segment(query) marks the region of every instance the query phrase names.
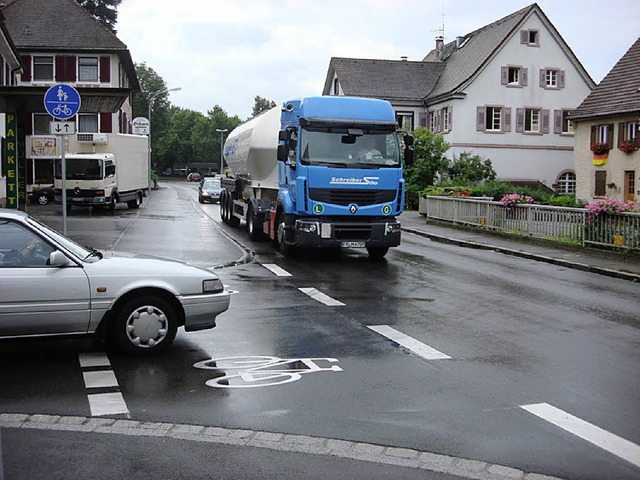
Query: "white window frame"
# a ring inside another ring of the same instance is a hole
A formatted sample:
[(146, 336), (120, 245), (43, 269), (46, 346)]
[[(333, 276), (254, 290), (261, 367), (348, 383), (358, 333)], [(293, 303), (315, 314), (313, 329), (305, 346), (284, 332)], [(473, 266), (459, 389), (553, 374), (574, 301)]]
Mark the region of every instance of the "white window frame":
[(572, 112), (569, 110), (563, 110), (562, 113), (562, 134), (573, 134), (575, 133), (573, 121), (567, 117)]
[[(485, 108), (486, 122), (486, 131), (493, 132), (502, 132), (502, 112), (503, 108), (495, 106), (488, 106)], [(497, 127), (495, 126), (497, 121)]]
[(576, 190), (576, 174), (573, 172), (563, 172), (558, 178), (556, 192), (562, 194), (575, 194)]
[(450, 112), (449, 107), (443, 107), (442, 112), (442, 126), (443, 132), (449, 132), (451, 129), (450, 116)]
[[(78, 82), (97, 83), (99, 82), (100, 74), (99, 70), (100, 66), (100, 62), (98, 57), (88, 56), (84, 56), (82, 57), (78, 57), (77, 60)], [(88, 72), (96, 74), (89, 77), (91, 78), (82, 78)], [(96, 63), (82, 65), (83, 62), (91, 61)]]
[(546, 87), (549, 88), (559, 88), (558, 78), (559, 70), (555, 69), (546, 69)]
[(624, 139), (631, 142), (635, 142), (637, 138), (638, 124), (638, 122), (633, 121), (631, 122), (627, 122), (625, 126), (626, 132), (625, 130), (625, 135)]
[(525, 108), (524, 129), (524, 133), (541, 133), (541, 109), (537, 108)]
[[(511, 66), (506, 68), (508, 68), (508, 73), (507, 84), (510, 85), (521, 85), (521, 80), (522, 68), (520, 67)], [(514, 79), (512, 81), (512, 77), (513, 75)]]
[[(42, 81), (53, 81), (55, 77), (55, 63), (53, 55), (34, 55), (32, 61), (32, 80), (37, 82)], [(49, 76), (38, 76), (39, 72), (38, 66), (43, 66), (50, 67), (51, 75)]]
[(597, 138), (597, 142), (600, 143), (608, 144), (609, 134), (609, 124), (600, 124), (602, 125), (598, 125)]
[[(88, 114), (78, 114), (78, 119), (77, 128), (78, 133), (99, 133), (99, 114), (95, 113), (96, 114), (92, 113)], [(95, 119), (95, 129), (91, 127), (93, 127), (93, 125), (86, 125), (90, 119)]]

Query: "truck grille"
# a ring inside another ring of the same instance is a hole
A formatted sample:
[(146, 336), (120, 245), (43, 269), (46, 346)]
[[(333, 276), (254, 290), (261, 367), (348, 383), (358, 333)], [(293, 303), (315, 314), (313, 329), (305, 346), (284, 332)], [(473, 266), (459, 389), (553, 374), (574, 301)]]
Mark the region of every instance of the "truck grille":
[(346, 206), (351, 204), (355, 204), (362, 206), (391, 202), (396, 198), (397, 190), (345, 190), (315, 189), (311, 188), (309, 191), (309, 196), (312, 200), (325, 203)]

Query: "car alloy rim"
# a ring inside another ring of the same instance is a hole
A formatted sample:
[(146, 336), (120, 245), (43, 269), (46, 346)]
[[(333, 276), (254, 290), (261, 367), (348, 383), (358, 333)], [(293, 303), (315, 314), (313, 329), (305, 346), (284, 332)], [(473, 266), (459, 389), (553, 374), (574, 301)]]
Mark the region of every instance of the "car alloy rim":
[(168, 332), (168, 321), (164, 313), (156, 307), (152, 306), (141, 306), (131, 313), (126, 323), (126, 331), (127, 337), (132, 344), (138, 347), (145, 348), (153, 348), (163, 341)]

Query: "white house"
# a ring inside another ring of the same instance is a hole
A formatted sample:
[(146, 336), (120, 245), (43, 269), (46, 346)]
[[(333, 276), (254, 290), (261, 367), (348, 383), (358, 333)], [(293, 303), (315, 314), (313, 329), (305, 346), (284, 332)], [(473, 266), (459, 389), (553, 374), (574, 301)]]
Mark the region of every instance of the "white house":
[(399, 123), (410, 127), (425, 126), (442, 135), (451, 147), (447, 154), (451, 158), (465, 151), (490, 159), (500, 180), (539, 181), (562, 192), (575, 192), (575, 173), (573, 167), (574, 134), (572, 125), (567, 116), (590, 92), (595, 85), (592, 79), (538, 5), (533, 4), (446, 44), (441, 37), (436, 39), (436, 47), (420, 62), (331, 58), (323, 94), (377, 97), (389, 100), (396, 111)]

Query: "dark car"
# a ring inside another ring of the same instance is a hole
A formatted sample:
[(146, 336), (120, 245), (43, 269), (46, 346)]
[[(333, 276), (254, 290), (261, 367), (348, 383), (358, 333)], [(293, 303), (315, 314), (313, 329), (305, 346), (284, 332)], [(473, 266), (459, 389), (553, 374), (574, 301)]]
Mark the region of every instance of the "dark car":
[(51, 202), (54, 201), (55, 197), (54, 186), (47, 186), (49, 187), (40, 188), (32, 190), (28, 195), (29, 203), (35, 204), (46, 205)]
[(199, 203), (212, 202), (216, 202), (216, 203), (220, 201), (221, 189), (220, 179), (216, 177), (210, 177), (204, 179), (199, 188)]

